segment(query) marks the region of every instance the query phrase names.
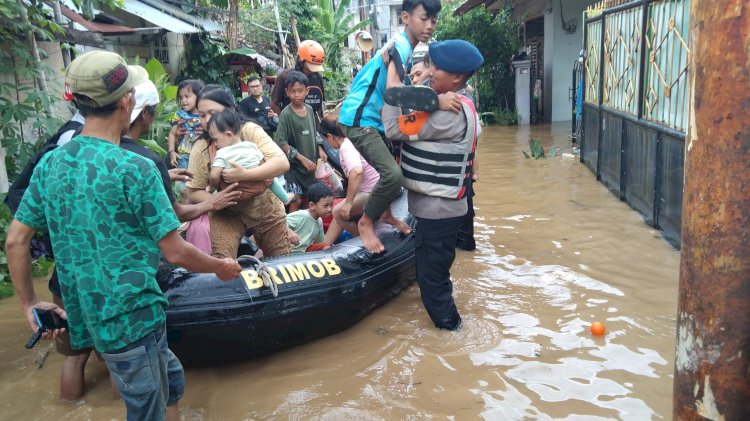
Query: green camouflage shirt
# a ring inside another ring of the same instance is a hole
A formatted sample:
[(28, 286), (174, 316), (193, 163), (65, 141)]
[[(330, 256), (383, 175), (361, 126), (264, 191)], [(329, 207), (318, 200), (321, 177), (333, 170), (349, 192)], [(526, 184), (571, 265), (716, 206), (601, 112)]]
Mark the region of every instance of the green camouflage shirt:
[(78, 349), (93, 346), (102, 353), (117, 350), (143, 337), (165, 322), (166, 300), (155, 279), (160, 253), (158, 241), (179, 225), (157, 170), (153, 162), (102, 139), (79, 135), (68, 143), (45, 155), (36, 168), (16, 215), (15, 219), (37, 230), (49, 229), (54, 252), (73, 348)]

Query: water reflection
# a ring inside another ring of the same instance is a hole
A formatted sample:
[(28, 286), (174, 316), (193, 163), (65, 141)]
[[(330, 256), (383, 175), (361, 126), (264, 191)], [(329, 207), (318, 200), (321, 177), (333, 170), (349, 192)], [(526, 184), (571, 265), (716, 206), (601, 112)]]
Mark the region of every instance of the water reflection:
[[(459, 252), (453, 271), (456, 300), (465, 322), (460, 332), (444, 332), (431, 327), (415, 286), (349, 330), (316, 342), (256, 360), (230, 366), (187, 370), (187, 390), (181, 404), (183, 420), (316, 419), (329, 420), (456, 419), (518, 420), (664, 419), (670, 418), (677, 282), (679, 256), (631, 210), (606, 190), (583, 165), (570, 159), (525, 160), (521, 153), (531, 135), (562, 147), (569, 146), (565, 135), (568, 125), (527, 128), (487, 128), (479, 144), (480, 180), (477, 184), (476, 252)], [(15, 299), (0, 301), (0, 419), (124, 419), (122, 404), (111, 400), (104, 370), (93, 361), (86, 374), (91, 387), (84, 402), (72, 407), (56, 400), (61, 357), (51, 352), (43, 368), (37, 369), (32, 356), (21, 347), (28, 335)], [(604, 322), (608, 332), (602, 337), (593, 337), (588, 329), (593, 321)], [(46, 289), (39, 281), (37, 291)]]

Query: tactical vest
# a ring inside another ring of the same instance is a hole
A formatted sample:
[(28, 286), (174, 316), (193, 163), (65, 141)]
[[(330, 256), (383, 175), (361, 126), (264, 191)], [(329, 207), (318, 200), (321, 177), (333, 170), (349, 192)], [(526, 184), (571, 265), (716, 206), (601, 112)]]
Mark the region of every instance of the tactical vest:
[(455, 199), (463, 199), (471, 176), (476, 144), (476, 111), (472, 102), (461, 94), (464, 117), (466, 121), (467, 129), (463, 137), (458, 141), (449, 140), (433, 141), (411, 141), (403, 142), (400, 163), (404, 178), (403, 186), (410, 190), (427, 195)]

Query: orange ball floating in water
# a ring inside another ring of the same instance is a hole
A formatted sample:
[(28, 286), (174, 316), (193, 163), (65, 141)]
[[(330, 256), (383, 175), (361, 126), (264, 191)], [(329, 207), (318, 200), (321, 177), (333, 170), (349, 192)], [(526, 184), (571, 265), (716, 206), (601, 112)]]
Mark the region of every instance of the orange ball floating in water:
[(593, 322), (591, 326), (591, 333), (595, 336), (600, 336), (604, 335), (606, 329), (605, 328), (604, 324), (600, 322)]

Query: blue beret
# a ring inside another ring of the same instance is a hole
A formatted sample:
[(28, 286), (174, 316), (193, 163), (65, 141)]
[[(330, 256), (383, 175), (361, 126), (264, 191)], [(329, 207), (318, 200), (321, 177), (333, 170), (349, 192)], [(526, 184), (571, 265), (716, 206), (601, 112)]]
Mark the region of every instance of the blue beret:
[(462, 40), (447, 40), (429, 44), (429, 52), (431, 61), (441, 70), (451, 73), (467, 73), (472, 72), (478, 68), (483, 64), (484, 60), (483, 56), (477, 48), (469, 42)]

